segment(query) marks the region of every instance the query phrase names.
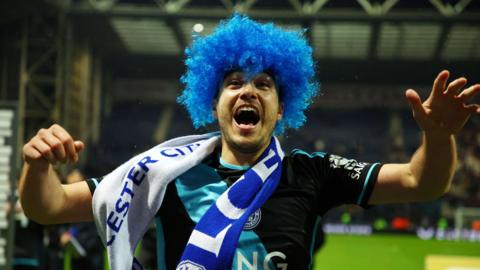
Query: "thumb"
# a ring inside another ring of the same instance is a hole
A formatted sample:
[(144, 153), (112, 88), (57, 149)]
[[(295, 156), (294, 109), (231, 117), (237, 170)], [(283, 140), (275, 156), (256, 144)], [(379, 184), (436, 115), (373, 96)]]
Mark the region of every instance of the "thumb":
[(83, 142), (81, 141), (74, 141), (74, 143), (75, 149), (77, 153), (81, 152), (84, 148), (85, 146)]
[(406, 98), (409, 103), (413, 113), (414, 118), (421, 121), (425, 119), (426, 117), (426, 113), (421, 101), (420, 97), (416, 91), (412, 89), (408, 89), (405, 93)]

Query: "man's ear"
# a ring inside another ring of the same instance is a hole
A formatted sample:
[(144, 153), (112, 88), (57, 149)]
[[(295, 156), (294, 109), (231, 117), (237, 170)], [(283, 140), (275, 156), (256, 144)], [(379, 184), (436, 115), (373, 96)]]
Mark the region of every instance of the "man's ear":
[(277, 121), (281, 120), (283, 117), (283, 102), (280, 102), (279, 104), (279, 108), (277, 117)]
[(215, 98), (212, 102), (212, 113), (215, 119), (218, 119), (217, 109), (216, 108), (217, 104), (217, 100)]

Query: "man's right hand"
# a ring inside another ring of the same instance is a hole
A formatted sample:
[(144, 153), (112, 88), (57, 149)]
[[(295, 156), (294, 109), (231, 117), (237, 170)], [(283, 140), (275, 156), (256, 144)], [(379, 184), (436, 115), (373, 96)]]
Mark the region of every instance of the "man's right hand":
[(23, 154), (25, 162), (31, 165), (39, 165), (43, 164), (46, 165), (50, 164), (55, 165), (57, 162), (64, 163), (70, 162), (75, 164), (79, 158), (79, 152), (83, 150), (84, 146), (84, 143), (80, 141), (75, 141), (72, 137), (64, 128), (57, 124), (54, 124), (47, 129), (40, 129), (34, 137), (27, 143), (23, 146)]
[(72, 184), (68, 184), (62, 185), (58, 176), (52, 166), (58, 163), (77, 162), (79, 158), (79, 152), (83, 150), (84, 146), (83, 142), (74, 140), (70, 134), (62, 127), (55, 123), (47, 129), (41, 129), (37, 133), (23, 148), (23, 155), (25, 162), (18, 184), (20, 199), (26, 215), (37, 222), (43, 224), (52, 224), (88, 221), (92, 220), (92, 195), (86, 182), (82, 181)]

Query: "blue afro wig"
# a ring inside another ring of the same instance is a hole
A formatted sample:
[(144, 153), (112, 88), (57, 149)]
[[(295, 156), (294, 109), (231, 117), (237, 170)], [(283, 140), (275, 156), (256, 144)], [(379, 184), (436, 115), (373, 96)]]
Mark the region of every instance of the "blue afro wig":
[(304, 111), (310, 104), (317, 91), (319, 84), (315, 79), (315, 65), (312, 54), (312, 49), (304, 36), (304, 31), (287, 31), (271, 23), (261, 24), (243, 15), (236, 14), (228, 20), (222, 21), (212, 34), (204, 37), (195, 36), (192, 45), (185, 50), (186, 58), (186, 73), (181, 77), (181, 81), (185, 86), (183, 93), (178, 98), (178, 102), (186, 107), (196, 128), (206, 125), (215, 121), (212, 112), (213, 101), (216, 97), (225, 76), (230, 71), (239, 70), (250, 76), (267, 70), (274, 76), (283, 105), (283, 117), (276, 125), (276, 134), (282, 134), (286, 128), (296, 129), (302, 126), (306, 119)]

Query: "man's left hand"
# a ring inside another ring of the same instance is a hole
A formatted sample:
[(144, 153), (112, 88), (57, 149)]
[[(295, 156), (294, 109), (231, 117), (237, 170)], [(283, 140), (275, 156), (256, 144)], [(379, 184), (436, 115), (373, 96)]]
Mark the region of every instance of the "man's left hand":
[(454, 135), (458, 133), (472, 114), (480, 113), (480, 104), (467, 104), (473, 97), (480, 92), (480, 84), (476, 84), (464, 89), (463, 88), (467, 83), (467, 79), (462, 77), (450, 82), (447, 87), (447, 81), (449, 77), (449, 71), (445, 70), (439, 73), (433, 84), (432, 90), (429, 97), (422, 103), (421, 99), (416, 91), (412, 89), (408, 89), (405, 94), (408, 101), (412, 109), (414, 118), (421, 129), (427, 133), (436, 133), (448, 135)]

